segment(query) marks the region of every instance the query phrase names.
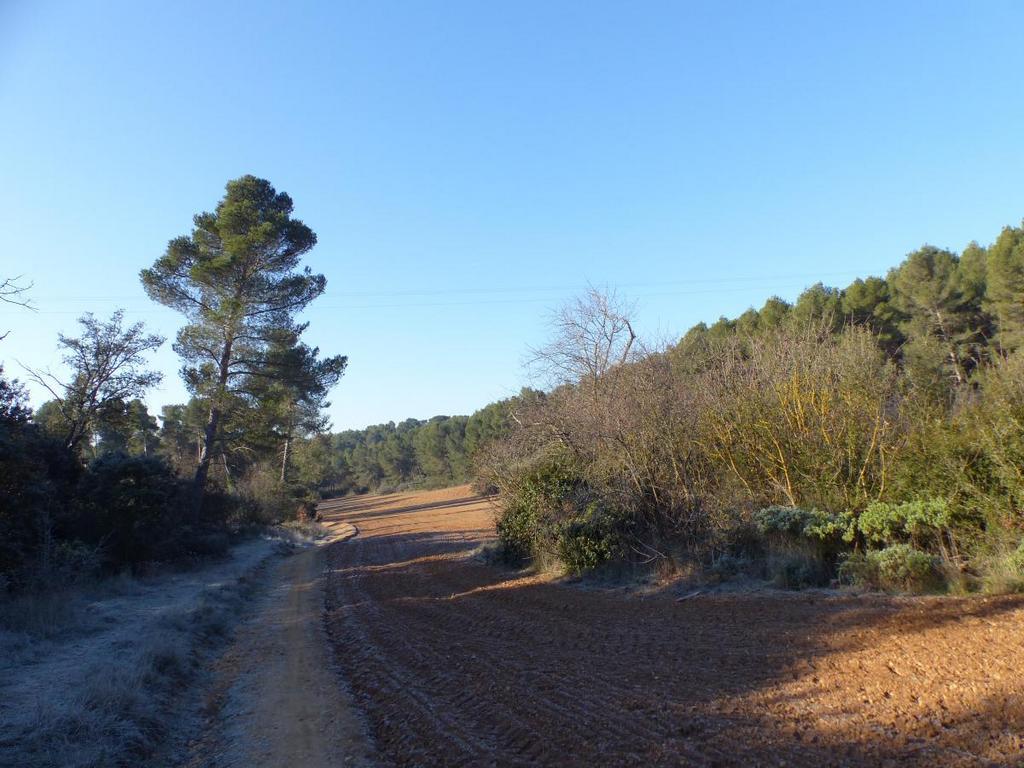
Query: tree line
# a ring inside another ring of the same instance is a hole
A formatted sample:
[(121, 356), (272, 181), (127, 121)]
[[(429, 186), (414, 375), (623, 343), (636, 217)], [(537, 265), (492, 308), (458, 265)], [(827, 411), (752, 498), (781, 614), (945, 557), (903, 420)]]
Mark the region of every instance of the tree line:
[(370, 426), (362, 430), (347, 430), (322, 437), (330, 472), (321, 488), (325, 494), (390, 490), (414, 487), (439, 487), (472, 481), (476, 475), (476, 462), (482, 451), (492, 442), (503, 438), (510, 430), (510, 416), (520, 402), (537, 394), (525, 389), (520, 395), (490, 404), (468, 416), (436, 416), (427, 420), (407, 419), (401, 422)]

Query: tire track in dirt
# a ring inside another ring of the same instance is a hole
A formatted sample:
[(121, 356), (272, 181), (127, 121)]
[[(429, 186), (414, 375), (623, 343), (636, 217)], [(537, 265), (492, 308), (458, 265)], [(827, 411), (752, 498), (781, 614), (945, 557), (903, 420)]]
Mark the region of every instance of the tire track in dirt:
[(665, 594), (644, 599), (603, 591), (570, 588), (477, 562), (472, 550), (493, 536), (492, 509), (463, 489), (354, 499), (322, 505), (325, 518), (357, 524), (360, 536), (328, 548), (327, 627), (334, 652), (369, 723), (382, 761), (397, 765), (852, 765), (876, 765), (889, 759), (917, 765), (1004, 765), (1024, 747), (1024, 714), (1019, 680), (1011, 674), (1024, 648), (1021, 631), (1024, 607), (1020, 599), (968, 600), (764, 594), (702, 597), (680, 603)]
[[(271, 576), (272, 586), (216, 665), (206, 704), (207, 721), (199, 739), (192, 744), (183, 765), (210, 768), (300, 765), (309, 768), (372, 765), (371, 750), (364, 733), (364, 726), (334, 670), (323, 626), (323, 592), (324, 546), (307, 547), (282, 561)], [(358, 532), (349, 524), (333, 523), (330, 537), (340, 542)]]

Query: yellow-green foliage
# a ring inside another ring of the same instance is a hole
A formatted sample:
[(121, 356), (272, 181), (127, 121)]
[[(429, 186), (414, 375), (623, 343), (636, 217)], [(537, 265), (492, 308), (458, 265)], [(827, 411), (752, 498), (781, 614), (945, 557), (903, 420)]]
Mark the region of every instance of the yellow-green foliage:
[(953, 508), (945, 498), (921, 499), (899, 503), (873, 502), (862, 512), (857, 521), (857, 527), (869, 542), (894, 544), (909, 539), (919, 546), (930, 543), (941, 542), (943, 535), (953, 537), (953, 531), (957, 524), (966, 521), (958, 520)]
[(796, 331), (781, 331), (728, 347), (703, 374), (700, 384), (708, 399), (701, 426), (702, 440), (723, 470), (735, 475), (757, 502), (834, 509), (858, 509), (881, 496), (892, 459), (902, 441), (898, 419), (891, 406), (898, 396), (897, 371), (879, 350), (873, 336), (863, 329), (851, 329), (837, 335), (821, 334), (812, 328)]

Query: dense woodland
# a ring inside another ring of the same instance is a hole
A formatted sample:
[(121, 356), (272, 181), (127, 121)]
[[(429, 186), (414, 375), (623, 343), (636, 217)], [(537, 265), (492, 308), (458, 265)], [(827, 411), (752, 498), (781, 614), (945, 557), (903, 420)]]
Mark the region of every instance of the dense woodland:
[[(1006, 227), (988, 247), (972, 242), (960, 253), (924, 245), (883, 277), (860, 278), (844, 288), (813, 285), (792, 304), (775, 297), (733, 319), (697, 325), (669, 347), (653, 348), (635, 334), (630, 306), (613, 295), (593, 290), (553, 316), (551, 342), (534, 352), (532, 365), (547, 384), (464, 416), (440, 416), (332, 433), (324, 415), (328, 394), (343, 376), (348, 360), (305, 345), (297, 314), (325, 290), (326, 279), (300, 266), (317, 237), (292, 215), (292, 200), (263, 180), (247, 176), (232, 182), (214, 212), (197, 214), (191, 233), (175, 239), (140, 279), (151, 299), (179, 311), (185, 321), (174, 342), (191, 399), (151, 415), (142, 400), (162, 374), (147, 369), (146, 355), (166, 341), (116, 313), (106, 320), (83, 316), (77, 334), (59, 337), (68, 375), (26, 370), (53, 397), (33, 411), (11, 371), (0, 374), (0, 574), (6, 589), (20, 589), (151, 562), (199, 556), (222, 550), (231, 531), (309, 514), (314, 501), (325, 496), (469, 482), (501, 493), (497, 556), (580, 572), (616, 563), (648, 568), (697, 568), (718, 578), (769, 577), (788, 587), (845, 581), (892, 589), (1016, 589), (1024, 584), (1024, 228)], [(0, 290), (0, 300), (21, 304), (25, 287), (9, 279)]]

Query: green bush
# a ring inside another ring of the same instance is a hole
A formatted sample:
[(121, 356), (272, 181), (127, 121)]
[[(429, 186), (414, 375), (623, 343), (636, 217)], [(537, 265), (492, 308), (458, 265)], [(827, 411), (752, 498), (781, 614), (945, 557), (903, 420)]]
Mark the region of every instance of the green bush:
[(501, 555), (508, 561), (538, 560), (543, 564), (554, 558), (569, 573), (581, 573), (625, 554), (624, 539), (632, 527), (628, 514), (594, 500), (594, 494), (569, 460), (561, 453), (552, 453), (537, 460), (520, 470), (511, 488), (504, 489), (502, 511), (496, 524)]
[(585, 494), (585, 484), (565, 457), (556, 453), (542, 457), (521, 469), (511, 486), (506, 489), (502, 512), (496, 524), (499, 541), (505, 554), (512, 560), (533, 559), (542, 549), (554, 554), (557, 549), (557, 534), (560, 526), (575, 516), (578, 498)]
[(880, 550), (851, 554), (840, 566), (839, 573), (842, 581), (859, 586), (876, 589), (917, 593), (938, 590), (942, 585), (942, 578), (935, 557), (906, 544), (896, 544)]
[(858, 527), (868, 541), (889, 544), (904, 542), (908, 539), (921, 543), (953, 528), (956, 524), (952, 507), (945, 498), (923, 499), (899, 503), (873, 502), (862, 512), (858, 520)]
[(190, 554), (193, 541), (203, 532), (190, 517), (190, 509), (183, 485), (164, 462), (156, 458), (134, 457), (114, 452), (91, 463), (78, 486), (79, 505), (69, 532), (75, 538), (101, 549), (105, 565), (112, 568), (159, 560), (170, 560)]
[(824, 549), (832, 549), (837, 547), (849, 528), (849, 524), (844, 518), (814, 509), (807, 510), (802, 508), (776, 505), (764, 508), (755, 513), (754, 520), (760, 534), (769, 542), (775, 544), (811, 543)]
[(556, 548), (559, 559), (570, 573), (578, 573), (595, 568), (624, 554), (624, 541), (631, 522), (624, 516), (591, 502), (582, 513), (560, 524), (556, 536)]
[(831, 565), (835, 562), (837, 552), (843, 547), (843, 535), (848, 526), (842, 518), (818, 510), (784, 506), (772, 506), (760, 510), (754, 516), (755, 526), (768, 547), (767, 568), (768, 575), (778, 586), (794, 589), (811, 586), (823, 586), (830, 582)]
[(496, 524), (496, 530), (503, 558), (511, 562), (520, 562), (529, 559), (534, 553), (536, 539), (538, 535), (536, 514), (534, 508), (520, 499), (510, 499), (504, 503), (502, 512)]
[(863, 552), (857, 551), (848, 554), (841, 561), (838, 568), (838, 576), (840, 583), (848, 585), (876, 589), (878, 581), (874, 565)]

